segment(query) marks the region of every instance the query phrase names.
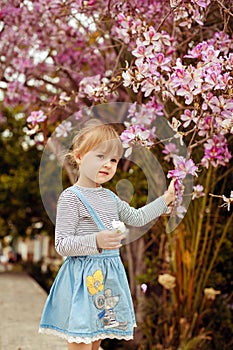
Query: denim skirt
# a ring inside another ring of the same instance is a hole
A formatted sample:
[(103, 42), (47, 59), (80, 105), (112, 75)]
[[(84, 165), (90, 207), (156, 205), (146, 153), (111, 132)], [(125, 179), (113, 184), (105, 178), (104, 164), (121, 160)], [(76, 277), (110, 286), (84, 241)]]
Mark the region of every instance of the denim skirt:
[(136, 325), (132, 300), (124, 267), (118, 250), (104, 250), (101, 254), (95, 255), (72, 257), (67, 257), (59, 271), (51, 289), (45, 305), (40, 324), (39, 333), (53, 334), (61, 337), (65, 339), (69, 342), (83, 343), (87, 344), (97, 340), (109, 338), (110, 339), (128, 340), (133, 339), (133, 330)]

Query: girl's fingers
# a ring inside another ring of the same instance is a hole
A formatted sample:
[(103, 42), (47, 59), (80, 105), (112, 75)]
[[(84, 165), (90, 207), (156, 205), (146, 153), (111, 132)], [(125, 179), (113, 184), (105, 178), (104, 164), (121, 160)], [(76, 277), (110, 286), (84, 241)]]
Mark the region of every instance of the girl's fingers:
[(109, 247), (104, 248), (104, 249), (109, 250), (117, 249), (123, 246), (121, 245), (123, 244), (120, 244), (116, 245)]

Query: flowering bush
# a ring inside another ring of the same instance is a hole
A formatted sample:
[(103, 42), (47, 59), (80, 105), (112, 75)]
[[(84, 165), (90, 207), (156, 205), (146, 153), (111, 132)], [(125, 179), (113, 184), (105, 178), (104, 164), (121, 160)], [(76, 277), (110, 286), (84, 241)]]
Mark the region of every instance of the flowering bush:
[[(232, 180), (229, 176), (232, 172), (233, 97), (233, 84), (232, 71), (233, 67), (232, 8), (231, 2), (227, 0), (115, 1), (92, 0), (84, 1), (40, 0), (36, 2), (12, 0), (2, 2), (0, 13), (1, 45), (1, 73), (2, 109), (10, 108), (24, 115), (27, 125), (26, 136), (35, 137), (39, 132), (45, 146), (48, 137), (55, 129), (57, 137), (69, 135), (74, 126), (68, 121), (60, 123), (75, 112), (77, 121), (82, 117), (82, 109), (106, 102), (128, 102), (132, 105), (127, 112), (127, 120), (117, 120), (118, 124), (125, 122), (121, 138), (126, 151), (126, 156), (130, 156), (135, 146), (146, 147), (157, 153), (156, 145), (163, 146), (160, 158), (168, 172), (168, 178), (176, 179), (177, 201), (174, 209), (178, 217), (184, 218), (181, 225), (163, 241), (162, 254), (159, 275), (167, 274), (175, 278), (174, 288), (165, 290), (160, 307), (160, 321), (164, 326), (153, 349), (161, 349), (162, 345), (169, 349), (192, 349), (194, 339), (196, 346), (211, 338), (202, 325), (205, 309), (203, 294), (210, 301), (206, 293), (207, 288), (221, 287), (208, 284), (222, 245), (232, 228)], [(143, 263), (137, 271), (128, 265), (132, 291), (139, 300), (141, 295), (134, 282), (135, 275), (143, 272)], [(158, 138), (158, 127), (165, 118), (171, 132), (167, 142)], [(137, 247), (137, 261), (144, 257), (145, 242), (141, 239)], [(189, 181), (189, 176), (194, 176), (194, 186), (189, 192), (183, 187), (184, 180)], [(221, 212), (228, 209), (224, 223), (219, 230)], [(187, 156), (179, 155), (179, 148), (183, 145), (187, 145)], [(192, 199), (187, 214), (184, 203), (187, 197)], [(147, 295), (146, 280), (143, 295)], [(222, 294), (215, 293), (216, 298), (220, 298)], [(128, 259), (131, 248), (127, 247)], [(171, 317), (164, 317), (166, 313)]]

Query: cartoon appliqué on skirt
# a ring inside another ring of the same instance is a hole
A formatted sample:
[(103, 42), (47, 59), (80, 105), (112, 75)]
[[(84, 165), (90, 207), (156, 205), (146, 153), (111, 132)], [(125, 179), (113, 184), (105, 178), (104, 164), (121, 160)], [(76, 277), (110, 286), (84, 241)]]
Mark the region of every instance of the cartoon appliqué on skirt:
[(111, 328), (115, 328), (123, 330), (127, 329), (127, 321), (123, 322), (116, 321), (116, 311), (114, 311), (115, 306), (119, 303), (120, 297), (119, 295), (113, 296), (112, 294), (112, 290), (108, 288), (104, 290), (103, 275), (101, 270), (96, 270), (92, 276), (88, 275), (86, 280), (88, 292), (93, 296), (98, 293), (103, 291), (103, 294), (98, 295), (94, 299), (94, 303), (95, 307), (102, 311), (98, 315), (99, 320), (101, 320), (102, 326), (106, 329)]

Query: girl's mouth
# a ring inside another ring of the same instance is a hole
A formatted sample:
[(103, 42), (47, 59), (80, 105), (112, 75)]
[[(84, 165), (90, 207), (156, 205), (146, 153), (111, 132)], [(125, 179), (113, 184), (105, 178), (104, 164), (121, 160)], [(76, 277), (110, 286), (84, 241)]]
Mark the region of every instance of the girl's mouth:
[(108, 175), (108, 172), (103, 171), (99, 171), (100, 174), (103, 175)]

